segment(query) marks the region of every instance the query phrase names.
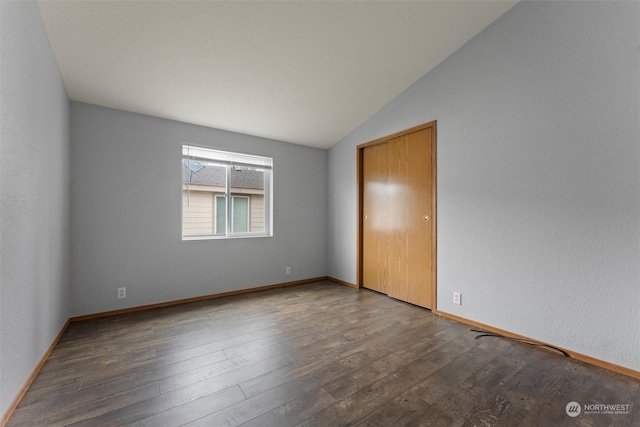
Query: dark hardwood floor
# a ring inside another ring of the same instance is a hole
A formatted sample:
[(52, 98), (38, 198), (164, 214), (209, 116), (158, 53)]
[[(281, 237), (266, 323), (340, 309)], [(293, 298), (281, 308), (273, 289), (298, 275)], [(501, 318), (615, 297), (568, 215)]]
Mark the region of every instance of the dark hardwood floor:
[[(431, 312), (367, 290), (359, 291), (329, 282), (318, 282), (71, 324), (12, 416), (7, 426), (237, 426), (427, 426), (578, 426), (640, 426), (640, 381), (596, 367), (539, 348), (499, 338), (480, 338), (467, 326), (432, 314)], [(565, 409), (572, 400), (584, 405), (601, 404), (631, 405), (627, 414), (581, 414), (574, 418), (568, 416)]]

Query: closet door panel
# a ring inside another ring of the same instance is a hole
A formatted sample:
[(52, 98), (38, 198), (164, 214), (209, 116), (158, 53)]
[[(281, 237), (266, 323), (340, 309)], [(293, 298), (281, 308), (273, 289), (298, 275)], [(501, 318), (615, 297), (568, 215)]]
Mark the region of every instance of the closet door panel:
[(408, 274), (407, 280), (408, 292), (406, 301), (425, 307), (431, 308), (432, 282), (432, 223), (433, 217), (432, 206), (432, 188), (431, 129), (427, 128), (407, 135), (407, 150), (408, 154), (407, 177), (406, 185), (408, 196), (406, 200), (409, 212), (406, 225), (406, 236), (408, 248), (407, 254)]
[(389, 281), (388, 294), (395, 298), (406, 301), (408, 296), (408, 266), (407, 262), (409, 250), (406, 237), (407, 223), (410, 214), (409, 207), (406, 202), (409, 194), (407, 186), (407, 165), (408, 161), (407, 140), (406, 135), (389, 140), (388, 157), (389, 171), (388, 187), (389, 221), (388, 234), (389, 234), (387, 255), (389, 266)]
[(364, 287), (383, 293), (387, 293), (388, 274), (387, 269), (386, 255), (388, 220), (388, 190), (387, 143), (364, 148), (363, 153), (363, 226), (362, 243), (363, 257), (362, 283)]

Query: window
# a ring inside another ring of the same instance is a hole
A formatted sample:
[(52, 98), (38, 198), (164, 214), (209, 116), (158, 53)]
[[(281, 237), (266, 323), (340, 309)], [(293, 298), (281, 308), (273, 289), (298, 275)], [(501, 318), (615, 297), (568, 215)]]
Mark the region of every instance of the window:
[(264, 157), (229, 152), (182, 144), (182, 235), (184, 240), (211, 238), (267, 236), (271, 234), (271, 189), (272, 159)]

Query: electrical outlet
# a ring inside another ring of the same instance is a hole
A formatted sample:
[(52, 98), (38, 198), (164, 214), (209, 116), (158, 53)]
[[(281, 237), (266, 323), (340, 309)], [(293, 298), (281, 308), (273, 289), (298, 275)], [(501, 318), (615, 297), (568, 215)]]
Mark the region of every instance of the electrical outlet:
[(291, 267), (286, 267), (285, 272), (286, 275), (290, 275), (291, 273)]
[(453, 303), (458, 305), (462, 305), (461, 295), (462, 294), (458, 292), (454, 292), (453, 295)]
[(126, 287), (122, 287), (117, 289), (117, 295), (118, 299), (122, 299), (126, 298)]

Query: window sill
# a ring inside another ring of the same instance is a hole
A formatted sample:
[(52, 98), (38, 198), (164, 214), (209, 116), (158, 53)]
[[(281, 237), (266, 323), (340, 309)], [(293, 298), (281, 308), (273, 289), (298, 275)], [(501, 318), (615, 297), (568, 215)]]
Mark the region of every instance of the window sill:
[(255, 238), (268, 237), (272, 237), (272, 234), (244, 234), (242, 235), (220, 236), (208, 235), (186, 236), (182, 236), (182, 241), (205, 240), (219, 240), (238, 239)]

